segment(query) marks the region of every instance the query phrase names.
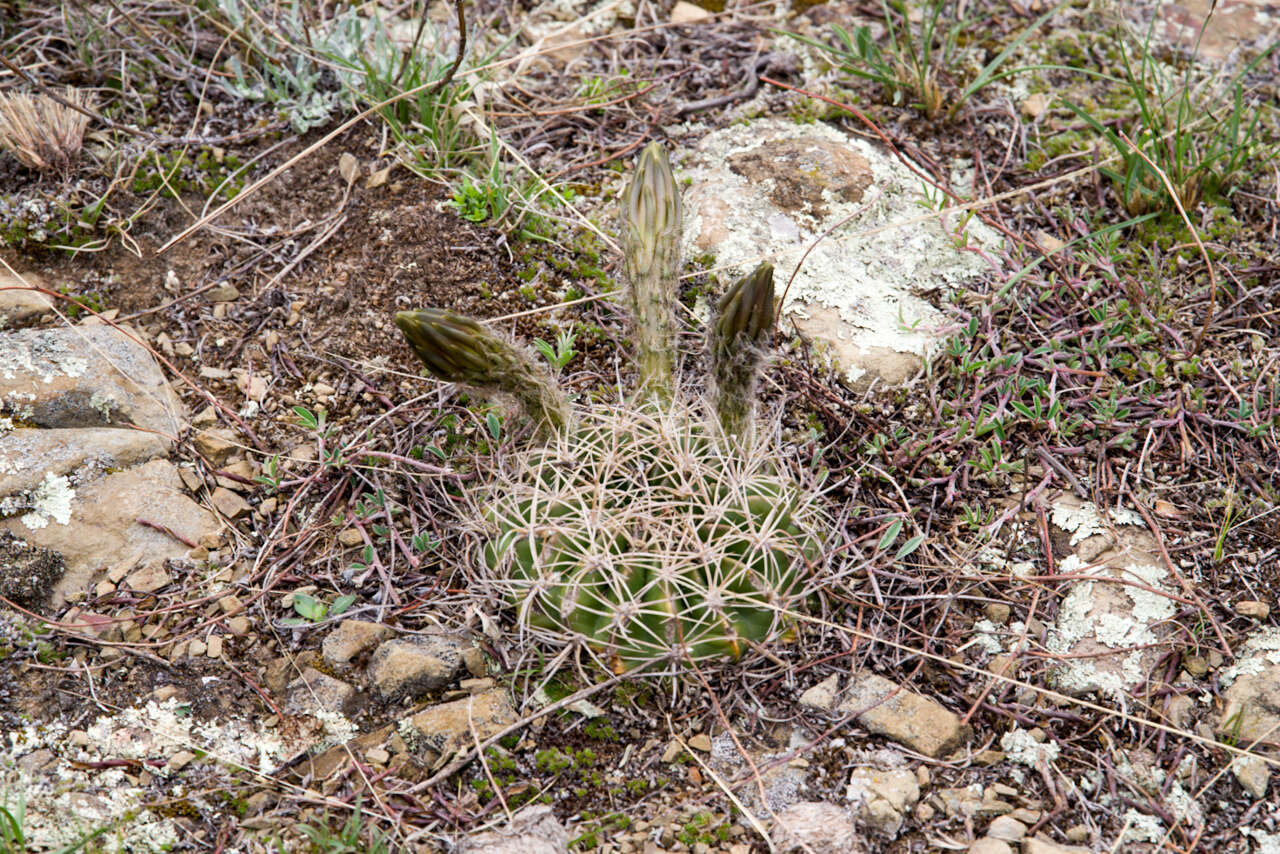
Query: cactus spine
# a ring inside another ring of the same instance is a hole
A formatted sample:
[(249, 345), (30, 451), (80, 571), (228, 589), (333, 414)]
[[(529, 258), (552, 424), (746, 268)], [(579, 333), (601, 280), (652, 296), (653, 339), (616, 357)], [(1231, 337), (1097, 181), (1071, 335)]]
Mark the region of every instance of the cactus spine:
[(523, 352), (500, 338), (473, 320), (440, 308), (398, 312), (393, 318), (414, 351), (433, 375), (440, 379), (465, 385), (490, 393), (496, 392), (510, 395), (522, 406), (542, 431), (565, 429), (569, 420), (569, 410), (564, 395), (551, 375)]
[(761, 358), (774, 326), (774, 290), (772, 265), (766, 262), (732, 285), (720, 300), (710, 339), (714, 403), (722, 428), (727, 435), (742, 437), (749, 429), (754, 406), (754, 394)]
[(675, 308), (678, 277), (681, 261), (681, 199), (666, 153), (659, 143), (653, 141), (642, 151), (634, 176), (623, 197), (623, 251), (636, 339), (640, 391), (667, 400), (671, 397), (676, 316)]

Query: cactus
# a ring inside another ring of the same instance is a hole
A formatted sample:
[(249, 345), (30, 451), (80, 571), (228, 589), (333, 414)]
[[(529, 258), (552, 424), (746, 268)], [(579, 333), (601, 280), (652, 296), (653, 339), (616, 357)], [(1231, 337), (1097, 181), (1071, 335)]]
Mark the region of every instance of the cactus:
[(512, 454), (507, 471), (471, 494), (479, 537), (477, 590), (488, 589), (516, 609), (521, 626), (549, 642), (585, 647), (616, 673), (660, 661), (672, 664), (740, 658), (751, 648), (783, 638), (816, 581), (822, 533), (830, 528), (816, 497), (774, 466), (770, 447), (751, 428), (755, 379), (773, 326), (773, 268), (765, 263), (733, 286), (720, 302), (710, 341), (716, 420), (706, 423), (673, 390), (681, 208), (677, 187), (663, 148), (653, 143), (644, 150), (624, 198), (623, 247), (636, 343), (640, 393), (634, 403), (586, 409), (572, 421), (555, 381), (524, 354), (471, 320), (440, 310), (398, 313), (395, 321), (429, 370), (439, 378), (513, 396), (544, 426), (548, 443)]
[(543, 431), (563, 429), (569, 421), (568, 407), (563, 394), (550, 374), (525, 353), (493, 334), (474, 320), (440, 309), (397, 312), (394, 319), (415, 353), (431, 373), (440, 379), (465, 385), (484, 391), (508, 394), (520, 404)]
[(720, 300), (710, 339), (714, 401), (721, 426), (727, 435), (741, 436), (749, 429), (760, 360), (774, 324), (774, 299), (773, 266), (766, 262), (735, 283)]
[(678, 275), (680, 269), (681, 213), (680, 195), (664, 149), (654, 141), (642, 151), (634, 176), (623, 198), (623, 250), (636, 338), (640, 390), (667, 400), (671, 394), (676, 315), (675, 310)]
[(488, 489), (484, 504), (488, 523), (500, 532), (485, 545), (482, 557), (492, 586), (517, 608), (521, 624), (547, 639), (581, 642), (617, 673), (652, 661), (695, 662), (740, 657), (750, 646), (778, 640), (791, 627), (820, 551), (821, 514), (811, 496), (773, 470), (765, 444), (753, 441), (729, 448), (680, 407), (643, 407), (585, 412), (573, 431), (560, 435), (552, 445), (519, 458), (515, 470)]

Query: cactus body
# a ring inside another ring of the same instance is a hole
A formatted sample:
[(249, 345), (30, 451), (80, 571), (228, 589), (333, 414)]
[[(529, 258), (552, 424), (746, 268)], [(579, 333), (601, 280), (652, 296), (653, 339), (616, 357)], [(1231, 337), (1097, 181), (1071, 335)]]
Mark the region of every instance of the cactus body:
[(522, 351), (498, 337), (473, 320), (442, 309), (397, 312), (395, 322), (405, 335), (411, 347), (431, 373), (440, 379), (470, 386), (486, 392), (504, 393), (514, 398), (543, 429), (562, 430), (569, 421), (568, 407), (562, 392), (550, 374)]
[(552, 446), (524, 456), (515, 472), (491, 488), (484, 507), (497, 534), (483, 550), (491, 583), (518, 609), (522, 624), (550, 640), (583, 642), (617, 672), (657, 659), (678, 663), (740, 657), (753, 644), (777, 640), (790, 626), (819, 550), (820, 513), (812, 497), (772, 471), (762, 447), (731, 453), (686, 412), (653, 407), (629, 411), (592, 411)]
[(640, 389), (666, 399), (671, 395), (676, 316), (675, 311), (678, 277), (681, 262), (680, 249), (682, 216), (680, 195), (665, 150), (654, 141), (643, 150), (631, 182), (624, 194), (622, 232), (625, 271), (630, 284), (629, 293), (635, 331)]

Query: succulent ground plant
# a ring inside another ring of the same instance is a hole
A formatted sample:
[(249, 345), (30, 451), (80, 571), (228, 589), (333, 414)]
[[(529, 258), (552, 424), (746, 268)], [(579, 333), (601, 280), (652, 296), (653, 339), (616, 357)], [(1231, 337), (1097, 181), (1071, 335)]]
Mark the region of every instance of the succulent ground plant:
[(775, 465), (773, 435), (764, 436), (752, 426), (754, 384), (774, 320), (772, 268), (766, 263), (733, 285), (722, 298), (709, 336), (713, 419), (707, 420), (673, 386), (676, 322), (675, 307), (681, 225), (679, 192), (663, 149), (652, 143), (641, 155), (633, 181), (624, 195), (623, 240), (637, 355), (638, 388), (630, 404), (571, 412), (555, 382), (528, 354), (473, 321), (437, 309), (398, 313), (395, 321), (432, 375), (514, 398), (542, 428), (539, 442), (514, 456), (490, 485), (473, 496), (483, 546), (476, 562), (481, 586), (499, 594), (516, 610), (521, 628), (548, 642), (583, 647), (616, 673), (662, 661), (675, 670), (686, 664), (738, 658), (789, 633), (818, 577), (827, 521), (814, 494)]

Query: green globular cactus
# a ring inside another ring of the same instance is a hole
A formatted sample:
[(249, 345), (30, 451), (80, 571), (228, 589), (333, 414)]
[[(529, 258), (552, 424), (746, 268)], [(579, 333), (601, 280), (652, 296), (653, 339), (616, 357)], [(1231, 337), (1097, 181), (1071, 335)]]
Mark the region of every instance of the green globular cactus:
[(506, 394), (515, 399), (542, 429), (561, 430), (569, 423), (569, 410), (563, 394), (550, 374), (529, 356), (471, 319), (440, 308), (398, 312), (394, 319), (413, 350), (431, 373), (440, 379), (469, 386), (485, 392)]
[(515, 469), (488, 490), (482, 507), (488, 525), (499, 533), (483, 548), (489, 583), (518, 610), (520, 623), (549, 641), (581, 643), (616, 673), (644, 664), (666, 660), (676, 669), (686, 663), (739, 658), (754, 644), (776, 642), (792, 629), (819, 557), (824, 520), (814, 497), (774, 470), (766, 446), (754, 441), (729, 449), (681, 408), (645, 406), (585, 412), (574, 427), (551, 444), (518, 459)]
[(761, 359), (773, 330), (775, 317), (773, 271), (772, 265), (766, 262), (732, 285), (720, 301), (710, 336), (711, 363), (714, 405), (723, 430), (730, 436), (743, 436), (749, 428), (754, 405), (754, 393)]
[(681, 198), (666, 153), (659, 143), (653, 141), (643, 150), (631, 182), (623, 196), (623, 253), (636, 338), (640, 390), (666, 400), (671, 394), (675, 337), (677, 283), (681, 262)]

